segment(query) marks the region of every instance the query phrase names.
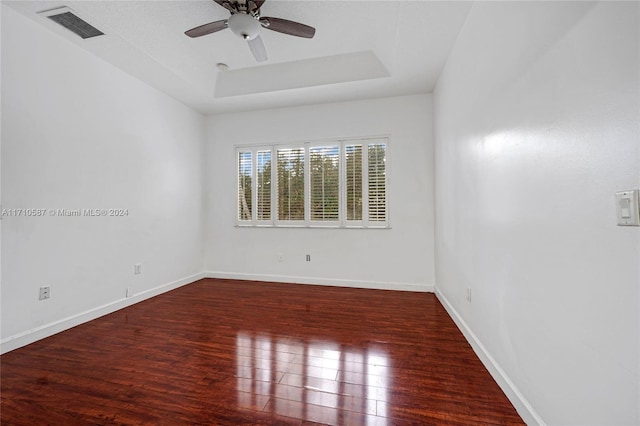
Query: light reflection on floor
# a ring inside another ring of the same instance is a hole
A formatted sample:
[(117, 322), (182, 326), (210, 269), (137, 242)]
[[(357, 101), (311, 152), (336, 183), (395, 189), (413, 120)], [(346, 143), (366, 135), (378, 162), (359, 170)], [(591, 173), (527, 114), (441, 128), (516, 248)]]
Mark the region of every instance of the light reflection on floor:
[(389, 358), (380, 348), (345, 348), (334, 342), (318, 341), (305, 342), (282, 336), (254, 335), (238, 332), (236, 344), (236, 366), (238, 406), (250, 409), (260, 409), (280, 416), (329, 424), (344, 424), (357, 417), (360, 423), (370, 425), (386, 425), (389, 379)]

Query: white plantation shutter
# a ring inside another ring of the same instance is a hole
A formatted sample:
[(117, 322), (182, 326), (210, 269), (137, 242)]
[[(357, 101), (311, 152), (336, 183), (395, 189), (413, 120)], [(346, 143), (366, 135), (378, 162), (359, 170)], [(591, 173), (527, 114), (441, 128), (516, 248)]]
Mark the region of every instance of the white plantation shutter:
[(387, 219), (386, 196), (386, 144), (382, 143), (368, 144), (368, 200), (369, 222), (385, 222)]
[(309, 149), (310, 181), (310, 221), (339, 221), (340, 176), (339, 171), (340, 149), (337, 144), (336, 146), (328, 146), (312, 147)]
[(271, 150), (258, 150), (256, 154), (257, 177), (256, 188), (257, 195), (256, 208), (257, 220), (271, 220), (271, 209), (272, 205), (271, 201), (272, 191), (272, 165), (271, 158), (272, 154)]
[(305, 203), (304, 184), (304, 174), (305, 152), (305, 148), (279, 148), (277, 151), (277, 175), (278, 195), (277, 200), (278, 216), (278, 220), (285, 221), (302, 221), (305, 219), (304, 210)]
[(363, 219), (362, 210), (362, 191), (363, 187), (362, 183), (363, 178), (362, 173), (362, 145), (345, 145), (345, 178), (346, 204), (345, 209), (347, 221), (360, 221)]
[(252, 220), (252, 189), (253, 185), (252, 178), (252, 151), (238, 151), (238, 157), (238, 220), (243, 221), (248, 221)]
[(387, 191), (388, 178), (387, 157), (387, 137), (353, 139), (338, 141), (301, 143), (294, 145), (258, 145), (247, 147), (240, 146), (236, 148), (237, 174), (237, 226), (284, 226), (376, 228), (389, 228), (389, 217)]

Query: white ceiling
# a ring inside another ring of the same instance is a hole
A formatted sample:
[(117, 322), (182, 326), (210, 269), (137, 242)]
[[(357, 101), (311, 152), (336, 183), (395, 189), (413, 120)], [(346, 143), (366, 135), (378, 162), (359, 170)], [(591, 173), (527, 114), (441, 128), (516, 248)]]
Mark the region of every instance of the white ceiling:
[[(430, 92), (433, 87), (462, 26), (471, 2), (447, 1), (328, 1), (324, 0), (304, 1), (267, 0), (261, 8), (261, 15), (289, 19), (316, 27), (314, 39), (299, 38), (263, 29), (261, 33), (269, 59), (257, 64), (245, 42), (227, 30), (194, 39), (185, 36), (184, 31), (209, 22), (227, 18), (229, 13), (211, 0), (153, 1), (11, 1), (6, 4), (101, 58), (205, 114)], [(36, 12), (66, 6), (107, 35), (84, 40)], [(227, 63), (229, 70), (220, 72), (215, 65), (220, 62)]]

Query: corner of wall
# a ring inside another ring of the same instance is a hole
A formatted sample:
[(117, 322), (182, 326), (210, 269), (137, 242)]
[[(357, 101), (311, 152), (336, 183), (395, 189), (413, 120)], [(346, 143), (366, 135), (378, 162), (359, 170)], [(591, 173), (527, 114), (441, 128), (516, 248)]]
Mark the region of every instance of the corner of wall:
[(545, 424), (533, 407), (521, 393), (513, 382), (484, 345), (471, 329), (461, 316), (436, 285), (434, 291), (436, 296), (462, 333), (491, 375), (498, 384), (515, 408), (518, 413), (528, 425), (537, 425), (544, 426)]

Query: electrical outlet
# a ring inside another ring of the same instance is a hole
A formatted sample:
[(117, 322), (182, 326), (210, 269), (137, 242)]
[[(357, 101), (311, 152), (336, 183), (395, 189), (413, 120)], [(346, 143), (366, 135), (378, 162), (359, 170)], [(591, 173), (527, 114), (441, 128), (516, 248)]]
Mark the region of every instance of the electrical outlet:
[(306, 257), (306, 261), (309, 262), (311, 261), (311, 257), (310, 254), (307, 254)]
[(142, 272), (142, 264), (135, 264), (134, 267), (134, 274), (141, 274)]
[(128, 287), (126, 290), (126, 297), (129, 298), (133, 296), (133, 289), (132, 287)]
[(471, 302), (471, 288), (467, 288), (466, 291), (466, 300), (469, 302)]
[(39, 300), (43, 300), (51, 298), (50, 297), (50, 286), (44, 286), (39, 288)]

